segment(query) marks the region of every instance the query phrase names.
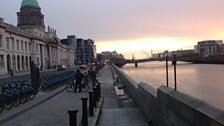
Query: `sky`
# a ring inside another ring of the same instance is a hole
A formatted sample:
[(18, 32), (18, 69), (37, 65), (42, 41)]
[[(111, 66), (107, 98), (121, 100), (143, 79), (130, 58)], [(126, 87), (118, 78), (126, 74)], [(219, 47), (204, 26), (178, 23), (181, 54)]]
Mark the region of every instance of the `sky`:
[[(213, 40), (224, 40), (224, 0), (91, 0), (93, 1), (85, 0), (38, 0), (40, 7), (41, 5), (42, 12), (45, 16), (45, 25), (53, 27), (57, 30), (58, 37), (62, 38), (66, 38), (67, 35), (75, 35), (79, 38), (89, 39), (90, 38), (94, 40), (97, 46), (97, 52), (106, 51), (111, 51), (116, 50), (121, 53), (130, 58), (133, 53), (137, 57), (146, 57), (148, 52), (149, 56), (152, 50), (153, 53), (161, 52), (167, 50), (193, 49), (193, 46), (199, 41), (212, 39)], [(0, 0), (0, 17), (4, 18), (6, 22), (11, 24), (16, 25), (17, 21), (16, 11), (17, 13), (19, 11), (22, 0)]]

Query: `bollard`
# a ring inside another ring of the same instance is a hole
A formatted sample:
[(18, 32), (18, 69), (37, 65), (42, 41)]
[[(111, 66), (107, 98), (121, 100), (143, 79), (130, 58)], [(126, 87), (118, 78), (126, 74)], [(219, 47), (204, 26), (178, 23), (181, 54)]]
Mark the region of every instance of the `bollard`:
[(87, 102), (88, 98), (81, 98), (82, 102), (82, 126), (88, 126), (88, 115), (87, 106)]
[(89, 92), (89, 114), (90, 116), (94, 116), (94, 104), (93, 101), (94, 103), (93, 98), (93, 92)]
[(68, 110), (69, 116), (69, 126), (77, 126), (77, 116), (78, 110)]
[(102, 83), (98, 82), (99, 91), (99, 95), (97, 96), (101, 97), (101, 84)]
[(148, 121), (147, 120), (148, 126), (152, 126), (152, 120), (150, 119)]
[(97, 103), (99, 100), (99, 96), (100, 98), (99, 94), (100, 96), (99, 90), (100, 92), (99, 85), (98, 83), (96, 86), (97, 90), (96, 88), (97, 94)]
[[(94, 104), (98, 101), (98, 99), (97, 94), (98, 96), (97, 91), (97, 87), (95, 87), (93, 88), (94, 94), (94, 101), (95, 103)], [(96, 105), (94, 105), (94, 106), (95, 106)]]

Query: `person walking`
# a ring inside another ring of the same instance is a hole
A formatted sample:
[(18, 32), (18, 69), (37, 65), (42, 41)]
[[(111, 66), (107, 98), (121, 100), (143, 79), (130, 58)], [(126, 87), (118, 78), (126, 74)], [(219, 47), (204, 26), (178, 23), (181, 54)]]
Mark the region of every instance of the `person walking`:
[(94, 67), (90, 67), (90, 70), (88, 71), (92, 84), (93, 87), (95, 87), (96, 75), (96, 73), (94, 69), (92, 68)]
[(79, 68), (76, 72), (75, 77), (76, 81), (75, 84), (74, 94), (76, 92), (78, 87), (79, 87), (79, 92), (81, 92), (81, 83), (83, 79), (83, 75), (80, 71)]

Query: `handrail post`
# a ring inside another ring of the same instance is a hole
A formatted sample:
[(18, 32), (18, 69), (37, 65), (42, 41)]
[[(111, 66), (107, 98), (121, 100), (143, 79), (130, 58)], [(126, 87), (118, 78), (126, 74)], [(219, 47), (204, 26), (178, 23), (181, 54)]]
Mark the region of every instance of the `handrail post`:
[(166, 82), (168, 88), (168, 56), (166, 56)]
[(176, 59), (176, 55), (174, 54), (173, 58), (174, 72), (174, 79), (175, 91), (177, 90), (177, 86), (176, 75), (176, 67), (177, 63)]

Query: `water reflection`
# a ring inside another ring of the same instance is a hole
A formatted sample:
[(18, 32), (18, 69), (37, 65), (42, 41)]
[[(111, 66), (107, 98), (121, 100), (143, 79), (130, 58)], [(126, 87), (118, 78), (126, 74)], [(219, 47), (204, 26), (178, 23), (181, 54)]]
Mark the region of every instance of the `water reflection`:
[[(177, 90), (198, 98), (212, 105), (224, 110), (224, 100), (222, 100), (222, 96), (224, 96), (224, 76), (223, 78), (224, 72), (224, 65), (202, 64), (193, 64), (182, 62), (178, 62), (177, 69)], [(130, 64), (126, 65), (122, 68), (127, 74), (131, 76), (138, 82), (144, 81), (156, 88), (160, 87), (162, 85), (166, 85), (166, 79), (165, 62), (149, 62), (147, 63), (142, 63), (138, 65), (140, 67), (136, 68), (135, 68), (133, 64)], [(169, 86), (174, 88), (174, 84), (173, 67), (169, 61)]]

